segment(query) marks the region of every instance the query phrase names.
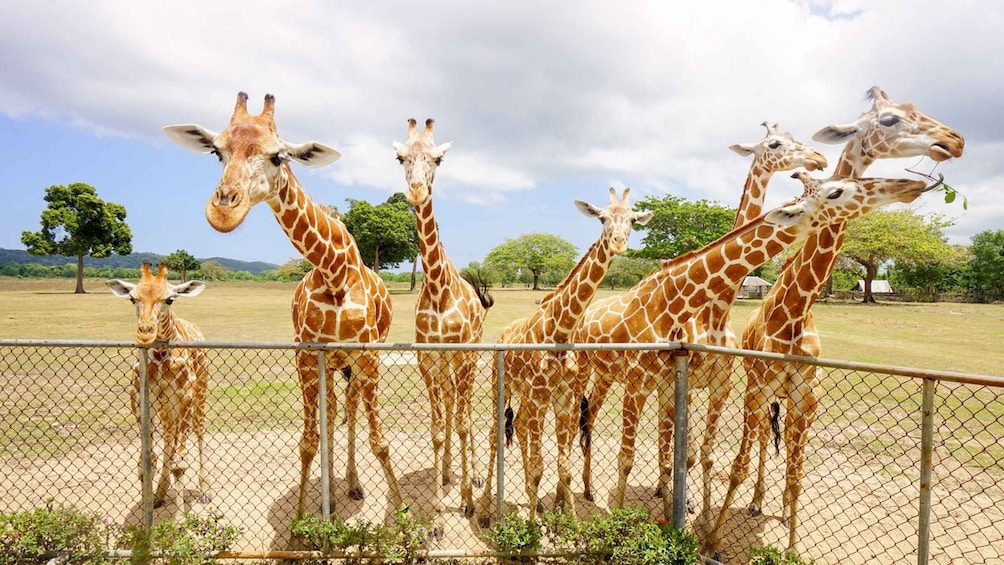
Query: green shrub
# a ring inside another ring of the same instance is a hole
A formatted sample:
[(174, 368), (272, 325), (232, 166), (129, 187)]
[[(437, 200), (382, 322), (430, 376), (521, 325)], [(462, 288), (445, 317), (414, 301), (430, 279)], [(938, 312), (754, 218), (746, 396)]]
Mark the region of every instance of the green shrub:
[[(487, 536), (488, 543), (498, 552), (514, 555), (523, 552), (538, 552), (541, 547), (542, 529), (540, 524), (534, 520), (521, 518), (513, 512), (505, 516), (491, 527)], [(526, 557), (514, 557), (507, 562), (533, 562), (534, 558)]]
[(60, 563), (99, 563), (95, 559), (105, 548), (106, 536), (101, 526), (100, 517), (96, 514), (82, 512), (71, 506), (53, 506), (51, 499), (45, 507), (27, 511), (0, 514), (0, 564), (5, 565), (19, 563), (41, 563), (57, 557)]
[[(380, 562), (387, 560), (409, 564), (415, 562), (424, 553), (428, 527), (427, 522), (414, 517), (408, 509), (395, 511), (393, 524), (387, 525), (375, 525), (368, 522), (360, 522), (351, 525), (334, 516), (327, 523), (315, 516), (310, 515), (295, 519), (291, 527), (292, 534), (300, 538), (308, 550), (336, 552), (347, 552), (351, 549), (356, 555), (371, 556), (380, 556), (380, 559), (373, 557), (372, 562)], [(351, 558), (346, 563), (361, 563), (361, 558)]]
[(750, 565), (813, 565), (813, 561), (803, 561), (793, 552), (782, 552), (778, 549), (772, 546), (765, 547), (754, 547), (749, 549)]

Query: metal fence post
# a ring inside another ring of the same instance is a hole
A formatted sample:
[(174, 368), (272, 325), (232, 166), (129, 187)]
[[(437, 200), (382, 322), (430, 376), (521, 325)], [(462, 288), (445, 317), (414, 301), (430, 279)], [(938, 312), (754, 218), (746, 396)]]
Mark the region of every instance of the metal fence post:
[(152, 427), (148, 375), (149, 350), (140, 346), (138, 350), (138, 368), (141, 445), (141, 464), (143, 472), (143, 478), (141, 486), (141, 503), (143, 514), (143, 523), (144, 531), (148, 533), (152, 531), (154, 506), (152, 451)]
[(923, 384), (922, 415), (921, 457), (920, 466), (920, 499), (918, 533), (918, 565), (927, 565), (929, 560), (930, 538), (931, 504), (933, 469), (934, 398), (936, 381), (932, 379), (924, 379)]
[(675, 407), (674, 430), (673, 487), (673, 526), (678, 529), (683, 529), (686, 524), (686, 488), (687, 474), (686, 463), (687, 459), (688, 429), (687, 399), (688, 389), (688, 367), (689, 353), (685, 350), (674, 350), (673, 355), (675, 370), (675, 390), (674, 403)]
[(319, 440), (321, 475), (321, 487), (322, 499), (321, 506), (322, 520), (327, 523), (330, 519), (330, 508), (331, 494), (329, 490), (330, 479), (329, 474), (329, 461), (327, 399), (326, 359), (325, 350), (321, 349), (317, 352), (318, 358), (317, 362), (319, 397)]
[(503, 514), (504, 486), (504, 475), (505, 421), (504, 391), (505, 387), (504, 380), (504, 366), (505, 350), (498, 350), (496, 357), (496, 400), (496, 452), (497, 491), (496, 508), (496, 523), (502, 522)]

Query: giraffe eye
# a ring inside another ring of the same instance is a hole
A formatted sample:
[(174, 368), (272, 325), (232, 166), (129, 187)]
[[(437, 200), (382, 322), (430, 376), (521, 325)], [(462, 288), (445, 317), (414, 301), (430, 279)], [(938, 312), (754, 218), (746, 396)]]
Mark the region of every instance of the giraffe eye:
[(443, 159), (443, 157), (437, 157), (434, 161), (435, 165), (438, 166), (440, 165)]
[(137, 299), (135, 297), (131, 296), (129, 296), (129, 299), (132, 304), (136, 304), (137, 303)]
[(776, 149), (780, 147), (781, 145), (780, 141), (773, 141), (767, 145), (771, 149)]
[(888, 115), (880, 118), (879, 123), (883, 126), (890, 127), (896, 124), (900, 121), (899, 117), (895, 115)]
[(836, 189), (827, 196), (828, 199), (836, 199), (840, 197), (843, 193), (845, 191), (842, 189)]
[(273, 165), (277, 167), (281, 165), (283, 161), (282, 157), (278, 154), (274, 154), (270, 159), (270, 161)]
[(403, 157), (399, 155), (396, 158), (399, 163), (403, 165), (405, 161), (404, 157)]
[(166, 299), (165, 302), (168, 305), (172, 305), (175, 300), (175, 297), (170, 297)]
[(214, 149), (210, 153), (216, 156), (221, 163), (222, 161), (222, 156), (218, 150)]

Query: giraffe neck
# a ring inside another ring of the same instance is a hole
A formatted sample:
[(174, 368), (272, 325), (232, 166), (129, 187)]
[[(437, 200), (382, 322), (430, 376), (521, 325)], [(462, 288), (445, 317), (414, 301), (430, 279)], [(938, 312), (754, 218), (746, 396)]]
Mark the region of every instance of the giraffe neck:
[(749, 172), (744, 186), (744, 190), (739, 204), (732, 229), (738, 228), (756, 219), (761, 215), (766, 193), (766, 188), (773, 173), (772, 170), (762, 167), (754, 160)]
[(439, 296), (445, 288), (449, 288), (452, 282), (459, 276), (452, 262), (448, 260), (438, 233), (438, 229), (433, 212), (432, 199), (430, 198), (422, 204), (415, 207), (420, 252), (423, 269), (423, 285), (427, 287), (427, 292), (433, 296)]
[(640, 302), (648, 313), (655, 312), (654, 318), (659, 320), (658, 335), (667, 335), (671, 328), (678, 328), (710, 302), (724, 297), (740, 285), (745, 277), (757, 267), (778, 254), (796, 241), (796, 235), (789, 230), (766, 222), (762, 216), (756, 220), (726, 234), (700, 250), (690, 252), (674, 259), (636, 287), (646, 296)]
[(545, 325), (542, 343), (567, 343), (574, 328), (592, 299), (614, 258), (602, 239), (593, 244), (563, 281), (550, 293), (541, 300), (541, 307), (545, 312)]
[(155, 340), (158, 341), (173, 341), (178, 340), (179, 336), (177, 329), (177, 319), (173, 312), (169, 310), (166, 315), (158, 319), (157, 334)]
[(327, 209), (314, 203), (304, 191), (287, 164), (277, 181), (279, 185), (274, 196), (269, 199), (268, 203), (279, 223), (296, 249), (322, 274), (329, 285), (338, 286), (347, 282), (364, 266), (355, 241), (342, 222), (332, 217)]

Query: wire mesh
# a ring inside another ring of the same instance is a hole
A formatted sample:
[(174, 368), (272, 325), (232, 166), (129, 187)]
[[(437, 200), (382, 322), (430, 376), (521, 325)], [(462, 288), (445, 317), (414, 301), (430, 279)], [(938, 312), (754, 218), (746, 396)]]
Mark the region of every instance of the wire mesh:
[[(130, 403), (135, 348), (91, 342), (57, 344), (0, 342), (0, 512), (34, 509), (51, 500), (98, 513), (119, 524), (142, 524), (142, 502), (139, 478), (140, 434)], [(799, 514), (800, 554), (818, 563), (917, 562), (919, 530), (922, 379), (870, 370), (818, 367), (819, 409), (809, 433)], [(248, 346), (206, 347), (212, 367), (206, 401), (205, 463), (210, 481), (210, 501), (199, 500), (197, 447), (193, 437), (187, 441), (187, 471), (172, 480), (165, 505), (154, 510), (154, 521), (176, 518), (181, 512), (213, 513), (245, 530), (233, 550), (253, 552), (298, 549), (289, 529), (295, 516), (300, 479), (303, 406), (294, 348)], [(1004, 388), (940, 381), (936, 387), (930, 563), (1004, 562)], [(429, 400), (411, 348), (397, 346), (381, 353), (379, 407), (393, 469), (405, 503), (417, 516), (433, 516), (436, 507)], [(734, 458), (742, 438), (746, 374), (738, 355), (726, 357), (732, 391), (723, 406), (711, 455), (710, 513), (703, 509), (701, 455), (711, 393), (697, 371), (691, 373), (689, 498), (694, 502), (686, 524), (703, 538), (722, 507)], [(332, 515), (348, 520), (383, 522), (393, 518), (384, 474), (369, 445), (369, 418), (359, 405), (356, 444), (359, 474), (366, 497), (359, 501), (349, 496), (345, 476), (348, 433), (345, 415), (346, 378), (333, 368), (330, 379), (337, 407), (333, 438)], [(771, 442), (765, 464), (766, 495), (759, 516), (749, 512), (758, 456), (754, 448), (750, 472), (725, 515), (720, 557), (727, 563), (745, 563), (749, 546), (787, 547), (788, 527), (781, 521), (786, 449), (783, 440), (776, 451)], [(592, 432), (592, 501), (584, 497), (581, 473), (584, 457), (577, 443), (570, 456), (577, 516), (606, 512), (614, 505), (624, 464), (622, 431), (625, 384), (615, 383), (598, 412)], [(654, 495), (659, 482), (661, 404), (657, 388), (637, 410), (632, 467), (624, 482), (623, 503), (663, 515), (662, 499)], [(465, 513), (461, 498), (459, 445), (453, 434), (449, 482), (444, 488), (444, 538), (430, 541), (431, 548), (458, 548), (471, 553), (487, 551), (483, 527)], [(472, 395), (473, 477), (486, 477), (489, 436), (493, 425), (493, 345), (480, 350)], [(520, 450), (515, 444), (504, 456), (504, 510), (527, 513)], [(548, 419), (543, 439), (544, 475), (539, 490), (544, 508), (554, 507), (557, 476), (553, 417)], [(307, 479), (307, 512), (319, 516), (322, 487), (319, 456), (314, 458)], [(660, 356), (649, 356), (648, 374), (673, 375)], [(162, 424), (155, 419), (153, 453), (162, 453)], [(668, 387), (671, 375), (651, 384)], [(784, 423), (788, 408), (782, 403), (780, 422)]]

